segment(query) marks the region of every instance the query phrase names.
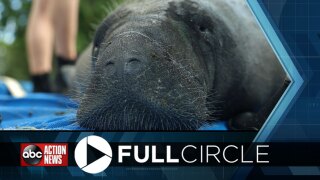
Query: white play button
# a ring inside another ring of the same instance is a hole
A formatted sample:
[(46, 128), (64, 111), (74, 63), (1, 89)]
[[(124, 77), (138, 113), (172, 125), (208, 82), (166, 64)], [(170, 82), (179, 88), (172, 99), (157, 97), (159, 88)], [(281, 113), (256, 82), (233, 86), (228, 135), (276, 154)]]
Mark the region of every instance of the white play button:
[(74, 156), (75, 156), (75, 160), (78, 166), (84, 171), (91, 174), (95, 174), (99, 173), (103, 171), (110, 165), (112, 158), (112, 150), (108, 142), (104, 139), (98, 136), (96, 136), (92, 135), (82, 139), (76, 146)]

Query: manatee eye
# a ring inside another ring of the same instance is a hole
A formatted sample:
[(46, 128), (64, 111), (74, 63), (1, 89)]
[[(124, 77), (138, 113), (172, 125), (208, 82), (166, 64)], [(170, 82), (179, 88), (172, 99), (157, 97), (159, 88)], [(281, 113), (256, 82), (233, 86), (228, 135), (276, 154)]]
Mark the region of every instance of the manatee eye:
[(200, 24), (199, 29), (201, 32), (205, 32), (207, 29), (205, 26), (201, 26)]

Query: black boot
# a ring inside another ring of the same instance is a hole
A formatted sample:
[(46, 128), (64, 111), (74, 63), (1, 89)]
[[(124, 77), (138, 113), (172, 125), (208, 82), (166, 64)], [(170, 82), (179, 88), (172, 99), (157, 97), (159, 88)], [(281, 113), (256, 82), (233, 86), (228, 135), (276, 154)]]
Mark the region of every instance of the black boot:
[(51, 93), (52, 91), (52, 89), (50, 83), (50, 78), (49, 73), (45, 73), (47, 74), (37, 75), (32, 75), (31, 78), (34, 86), (34, 90), (32, 91), (36, 92), (40, 92)]

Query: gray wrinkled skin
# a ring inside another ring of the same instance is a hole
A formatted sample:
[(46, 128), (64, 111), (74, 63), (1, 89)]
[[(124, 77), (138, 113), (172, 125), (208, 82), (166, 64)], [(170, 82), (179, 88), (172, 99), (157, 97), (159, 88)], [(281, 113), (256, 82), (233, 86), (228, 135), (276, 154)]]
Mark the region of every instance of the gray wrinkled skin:
[(201, 126), (218, 118), (229, 119), (243, 113), (257, 113), (268, 101), (281, 88), (286, 75), (245, 3), (246, 0), (137, 0), (127, 2), (122, 5), (103, 21), (98, 29), (93, 43), (80, 59), (77, 68), (77, 91), (80, 92), (81, 101), (77, 116), (77, 122), (84, 127), (96, 130), (196, 130)]

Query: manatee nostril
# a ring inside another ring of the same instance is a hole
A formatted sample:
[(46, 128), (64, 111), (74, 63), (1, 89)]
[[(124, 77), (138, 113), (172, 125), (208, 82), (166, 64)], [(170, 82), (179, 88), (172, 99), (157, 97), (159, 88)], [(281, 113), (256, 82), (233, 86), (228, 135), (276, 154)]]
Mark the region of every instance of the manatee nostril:
[(110, 61), (106, 63), (106, 66), (113, 66), (114, 64), (115, 63)]
[(140, 60), (136, 58), (132, 58), (128, 60), (127, 59), (127, 63), (125, 63), (125, 71), (128, 73), (132, 73), (137, 72), (143, 68), (144, 66), (144, 65), (141, 60)]
[(132, 59), (129, 59), (128, 63), (137, 63), (142, 62), (140, 60), (135, 58), (130, 58)]
[(113, 75), (116, 71), (115, 64), (116, 63), (112, 61), (108, 61), (106, 62), (105, 63), (105, 69), (104, 67), (105, 71), (103, 72), (105, 72), (107, 76)]

